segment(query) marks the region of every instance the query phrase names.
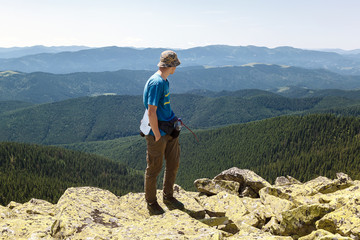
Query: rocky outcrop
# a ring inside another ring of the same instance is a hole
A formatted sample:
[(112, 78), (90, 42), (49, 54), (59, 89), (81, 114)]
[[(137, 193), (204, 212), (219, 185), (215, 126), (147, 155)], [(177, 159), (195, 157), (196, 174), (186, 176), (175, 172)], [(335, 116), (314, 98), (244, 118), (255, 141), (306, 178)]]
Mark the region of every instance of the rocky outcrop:
[(245, 169), (240, 169), (236, 167), (234, 167), (220, 173), (220, 174), (214, 177), (214, 180), (225, 180), (237, 182), (241, 185), (240, 186), (239, 193), (241, 197), (258, 197), (259, 190), (263, 188), (264, 187), (270, 186), (270, 183), (269, 183), (265, 180), (252, 171)]
[(144, 193), (129, 193), (123, 196), (119, 197), (106, 190), (92, 187), (68, 188), (56, 204), (52, 204), (43, 200), (33, 199), (23, 204), (12, 202), (6, 206), (0, 206), (0, 239), (235, 239), (271, 239), (275, 240), (296, 239), (305, 240), (360, 239), (360, 182), (351, 180), (346, 174), (337, 173), (337, 178), (332, 180), (324, 177), (319, 177), (303, 184), (292, 177), (279, 177), (273, 186), (251, 171), (242, 169), (232, 168), (221, 173), (213, 179), (201, 179), (194, 181), (200, 192), (186, 191), (176, 184), (174, 188), (174, 196), (186, 206), (184, 210), (169, 210), (162, 200), (162, 190), (157, 191), (160, 206), (166, 211), (163, 215), (150, 216), (146, 206)]
[(225, 191), (235, 195), (239, 195), (239, 193), (240, 183), (232, 181), (219, 180), (215, 180), (204, 178), (203, 179), (199, 179), (194, 182), (194, 184), (198, 191), (204, 193), (211, 195), (217, 194), (223, 191)]

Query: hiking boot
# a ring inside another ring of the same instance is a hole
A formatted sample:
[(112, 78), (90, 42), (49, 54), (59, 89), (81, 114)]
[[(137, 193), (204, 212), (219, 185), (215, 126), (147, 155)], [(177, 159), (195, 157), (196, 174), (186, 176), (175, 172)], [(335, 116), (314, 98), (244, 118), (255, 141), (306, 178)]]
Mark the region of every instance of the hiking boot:
[(184, 204), (177, 200), (176, 198), (172, 197), (168, 197), (164, 196), (163, 199), (163, 203), (170, 209), (177, 209), (181, 210), (184, 209)]
[(164, 211), (160, 205), (159, 205), (157, 201), (154, 201), (156, 202), (149, 204), (151, 203), (147, 203), (147, 208), (149, 211), (150, 215), (160, 215), (164, 213)]

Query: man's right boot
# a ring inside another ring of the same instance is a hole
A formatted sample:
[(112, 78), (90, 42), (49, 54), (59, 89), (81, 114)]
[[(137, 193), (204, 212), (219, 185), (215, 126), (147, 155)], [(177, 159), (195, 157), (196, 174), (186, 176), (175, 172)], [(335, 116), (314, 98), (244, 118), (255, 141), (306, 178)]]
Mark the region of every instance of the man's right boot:
[(157, 201), (153, 202), (155, 203), (147, 203), (147, 207), (149, 211), (150, 215), (160, 215), (164, 213), (164, 211), (160, 205), (159, 205)]

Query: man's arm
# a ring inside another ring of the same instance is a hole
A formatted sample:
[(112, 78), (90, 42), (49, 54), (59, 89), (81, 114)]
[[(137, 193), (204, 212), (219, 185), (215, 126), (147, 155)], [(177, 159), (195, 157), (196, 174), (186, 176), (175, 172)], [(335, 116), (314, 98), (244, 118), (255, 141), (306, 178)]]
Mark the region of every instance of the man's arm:
[(160, 140), (161, 136), (158, 125), (158, 120), (156, 112), (157, 108), (157, 106), (153, 105), (148, 105), (148, 110), (149, 122), (152, 130), (155, 136), (155, 141), (156, 141)]

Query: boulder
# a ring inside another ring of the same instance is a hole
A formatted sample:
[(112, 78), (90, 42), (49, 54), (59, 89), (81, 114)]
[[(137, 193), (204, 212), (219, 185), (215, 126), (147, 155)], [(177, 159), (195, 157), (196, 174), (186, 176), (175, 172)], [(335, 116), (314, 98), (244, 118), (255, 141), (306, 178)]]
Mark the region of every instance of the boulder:
[(296, 206), (307, 205), (322, 203), (329, 203), (330, 201), (325, 194), (320, 193), (309, 184), (294, 184), (292, 185), (273, 186), (264, 188), (260, 191), (260, 195), (264, 195), (267, 194), (275, 196), (275, 197), (287, 200), (291, 202)]
[(289, 200), (277, 197), (266, 192), (267, 188), (263, 188), (260, 192), (259, 191), (260, 195), (261, 202), (264, 206), (268, 207), (270, 217), (277, 217), (275, 218), (279, 220), (283, 219), (281, 214), (282, 212), (290, 210), (296, 207), (294, 203)]
[(280, 186), (296, 184), (302, 184), (301, 182), (290, 176), (279, 176), (281, 177), (277, 177), (275, 181), (275, 186)]
[(2, 220), (9, 217), (10, 211), (10, 209), (6, 207), (0, 205), (0, 220)]
[(244, 215), (248, 213), (248, 212), (240, 197), (230, 194), (226, 192), (221, 192), (219, 194), (205, 198), (199, 202), (200, 204), (205, 210), (209, 216), (216, 217), (221, 217), (225, 216), (229, 218), (230, 220), (234, 221)]
[(118, 197), (109, 191), (93, 187), (80, 187), (78, 188), (70, 188), (66, 190), (57, 203), (57, 207), (59, 212), (55, 217), (50, 233), (53, 238), (68, 238), (80, 233), (88, 228), (95, 229), (102, 229), (120, 227), (126, 225), (130, 222), (140, 221), (146, 217), (140, 215), (132, 208), (122, 208)]
[(253, 201), (252, 204), (247, 201), (244, 203), (242, 198), (225, 192), (222, 192), (218, 194), (201, 200), (200, 203), (205, 209), (208, 215), (214, 217), (226, 217), (230, 220), (229, 224), (234, 223), (239, 230), (241, 226), (244, 223), (250, 226), (261, 228), (265, 224), (266, 220), (269, 216), (269, 210), (259, 201), (255, 205)]
[(332, 233), (322, 229), (321, 229), (314, 231), (310, 234), (299, 238), (299, 240), (335, 240), (353, 240), (353, 239), (348, 237), (344, 237), (338, 234), (332, 234)]
[(259, 240), (257, 239), (266, 240), (292, 240), (292, 238), (288, 236), (278, 236), (270, 234), (270, 233), (259, 230), (259, 229), (249, 225), (242, 223), (240, 227), (240, 231), (236, 234), (228, 239), (235, 240)]
[(266, 224), (266, 218), (264, 214), (265, 212), (265, 208), (266, 207), (262, 206), (260, 208), (253, 212), (251, 212), (247, 214), (240, 217), (234, 222), (238, 228), (244, 223), (250, 226), (260, 229)]
[(315, 204), (313, 205), (305, 205), (286, 211), (282, 213), (282, 219), (280, 225), (280, 229), (279, 235), (303, 236), (310, 234), (312, 231), (316, 230), (315, 222), (320, 219), (328, 213), (334, 210), (328, 205)]
[(58, 211), (55, 205), (44, 200), (32, 198), (30, 201), (23, 204), (19, 204), (14, 207), (11, 206), (10, 209), (12, 209), (12, 214), (34, 214), (47, 216), (46, 215), (54, 216), (56, 215)]
[(18, 202), (11, 201), (7, 206), (7, 208), (12, 209), (18, 206), (19, 206), (23, 205), (20, 203), (16, 203)]
[(32, 199), (28, 202), (23, 204), (11, 202), (5, 207), (1, 207), (0, 230), (0, 236), (4, 239), (19, 239), (26, 238), (39, 239), (44, 237), (49, 236), (51, 227), (53, 223), (53, 217), (56, 212), (55, 205), (43, 200), (36, 199)]
[(223, 180), (232, 181), (240, 183), (240, 196), (245, 197), (258, 197), (258, 194), (259, 190), (265, 187), (272, 186), (268, 182), (252, 171), (250, 170), (244, 169), (240, 169), (236, 167), (234, 167), (220, 173), (220, 174), (214, 177), (214, 180)]
[(47, 217), (40, 215), (31, 215), (27, 214), (22, 216), (18, 215), (17, 217), (13, 218), (8, 218), (4, 221), (0, 222), (0, 235), (1, 239), (42, 239), (44, 238), (51, 239), (50, 232), (51, 227), (53, 223), (52, 217)]
[(319, 193), (323, 193), (325, 194), (334, 192), (353, 186), (353, 181), (346, 174), (342, 173), (337, 173), (337, 179), (332, 180), (325, 177), (320, 176), (316, 178), (305, 183), (306, 186), (309, 186)]
[(340, 235), (350, 237), (354, 239), (360, 239), (360, 196), (350, 199), (346, 205), (326, 215), (322, 218), (316, 222), (316, 227), (319, 229), (323, 229), (333, 233), (339, 233)]
[(353, 183), (354, 185), (348, 188), (343, 189), (338, 191), (326, 194), (322, 194), (319, 198), (319, 202), (327, 203), (333, 207), (337, 209), (338, 209), (344, 206), (353, 199), (359, 197), (360, 195), (360, 182), (358, 181), (354, 181)]
[(272, 217), (269, 222), (265, 224), (262, 228), (263, 231), (268, 232), (274, 235), (278, 234), (280, 231), (280, 222), (276, 217)]
[(264, 227), (263, 226), (272, 216), (273, 215), (271, 209), (264, 205), (259, 198), (255, 198), (243, 197), (245, 198), (241, 198), (244, 205), (248, 213), (248, 214), (244, 215), (237, 223), (242, 222), (254, 227), (260, 228)]
[(265, 196), (266, 196), (270, 195), (276, 197), (277, 199), (281, 199), (289, 201), (298, 206), (302, 205), (297, 199), (298, 196), (307, 196), (308, 193), (313, 191), (312, 189), (308, 189), (301, 187), (301, 189), (296, 187), (293, 185), (286, 185), (284, 186), (274, 186), (266, 187), (262, 189), (259, 192), (260, 198), (262, 195), (264, 200)]
[(239, 195), (239, 189), (240, 185), (238, 182), (222, 180), (213, 180), (205, 178), (201, 178), (203, 179), (197, 179), (194, 183), (195, 188), (196, 186), (197, 191), (205, 193), (209, 195), (214, 195), (219, 193), (223, 191), (225, 191), (231, 194), (238, 195)]

